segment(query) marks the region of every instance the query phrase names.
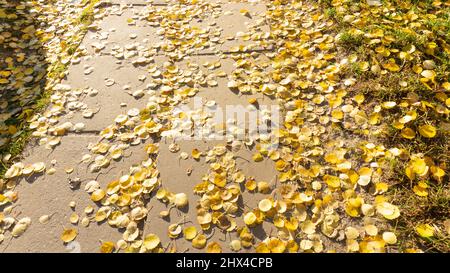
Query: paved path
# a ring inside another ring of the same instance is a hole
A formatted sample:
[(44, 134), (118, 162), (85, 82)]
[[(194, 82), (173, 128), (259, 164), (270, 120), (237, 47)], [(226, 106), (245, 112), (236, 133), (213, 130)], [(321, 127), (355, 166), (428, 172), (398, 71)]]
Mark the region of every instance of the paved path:
[[(50, 130), (38, 137), (39, 143), (30, 143), (25, 152), (24, 164), (44, 161), (47, 171), (53, 167), (57, 172), (18, 179), (16, 190), (19, 197), (13, 208), (13, 213), (17, 218), (30, 217), (32, 222), (29, 228), (22, 236), (11, 239), (9, 234), (0, 246), (2, 252), (98, 252), (102, 241), (116, 242), (122, 238), (125, 229), (113, 227), (105, 221), (98, 223), (92, 217), (102, 205), (92, 201), (84, 188), (94, 179), (103, 188), (149, 158), (145, 150), (146, 145), (153, 142), (159, 143), (159, 156), (155, 159), (162, 187), (176, 193), (187, 193), (189, 201), (188, 209), (171, 209), (169, 220), (159, 217), (160, 212), (167, 209), (167, 205), (157, 199), (152, 191), (151, 198), (143, 197), (143, 205), (149, 212), (144, 221), (138, 221), (139, 238), (149, 233), (157, 234), (165, 247), (170, 241), (167, 235), (168, 225), (185, 220), (184, 226), (194, 225), (201, 230), (197, 222), (196, 202), (200, 197), (191, 193), (194, 187), (208, 171), (209, 165), (203, 158), (196, 160), (190, 156), (185, 160), (179, 158), (182, 152), (190, 153), (194, 149), (206, 152), (216, 144), (224, 145), (227, 141), (202, 139), (178, 141), (179, 151), (169, 152), (176, 146), (170, 138), (133, 136), (133, 140), (123, 141), (117, 138), (104, 141), (98, 135), (106, 128), (117, 125), (116, 117), (126, 118), (130, 123), (119, 129), (125, 131), (139, 124), (139, 113), (164, 96), (164, 92), (176, 92), (189, 88), (197, 90), (195, 97), (180, 95), (167, 105), (172, 110), (183, 105), (194, 115), (197, 105), (193, 98), (203, 98), (203, 104), (214, 100), (216, 105), (225, 109), (227, 105), (248, 107), (250, 98), (257, 99), (260, 105), (276, 105), (276, 102), (260, 95), (238, 95), (227, 86), (233, 73), (240, 73), (238, 61), (242, 55), (235, 53), (244, 51), (255, 67), (264, 70), (269, 65), (267, 55), (272, 53), (272, 46), (264, 35), (269, 31), (268, 25), (261, 19), (267, 7), (260, 0), (258, 4), (221, 1), (204, 1), (205, 5), (175, 5), (170, 1), (155, 1), (151, 4), (139, 0), (127, 1), (111, 0), (97, 15), (98, 19), (87, 33), (68, 70), (67, 78), (63, 81), (52, 98), (47, 121)], [(239, 157), (236, 161), (243, 173), (260, 181), (275, 183), (275, 170), (271, 161), (251, 162), (251, 148), (235, 148)], [(109, 165), (98, 172), (92, 172), (93, 160), (106, 154), (109, 159), (108, 152), (95, 152), (94, 146), (99, 143), (107, 143), (110, 152), (116, 149), (125, 150), (118, 160), (110, 159)], [(199, 251), (181, 236), (169, 246), (176, 246), (177, 251)], [(73, 242), (65, 245), (60, 238), (63, 228), (76, 229), (78, 234)], [(245, 192), (242, 197), (248, 207), (255, 207), (262, 194)], [(59, 128), (68, 122), (75, 126), (56, 138), (51, 128)], [(215, 230), (211, 240), (224, 240), (224, 233)], [(263, 228), (254, 232), (259, 239), (264, 239), (268, 231)], [(185, 35), (186, 46), (177, 45), (179, 33)], [(44, 215), (50, 215), (49, 223), (41, 224), (38, 219)], [(80, 217), (76, 224), (70, 223), (70, 217), (74, 212)], [(81, 223), (84, 217), (91, 219), (88, 227), (84, 227)], [(132, 205), (120, 208), (125, 215)], [(84, 213), (88, 207), (94, 207), (94, 213)], [(227, 243), (222, 243), (223, 251), (230, 251)], [(171, 69), (172, 75), (159, 75), (165, 71)], [(85, 162), (80, 162), (85, 154), (91, 157)], [(171, 15), (175, 14), (179, 17), (170, 22)], [(61, 142), (50, 149), (52, 142)]]

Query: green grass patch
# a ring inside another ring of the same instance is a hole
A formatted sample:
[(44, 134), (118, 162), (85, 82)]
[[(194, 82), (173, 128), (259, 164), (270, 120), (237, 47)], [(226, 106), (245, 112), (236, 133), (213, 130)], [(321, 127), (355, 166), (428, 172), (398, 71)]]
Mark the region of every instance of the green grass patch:
[(343, 46), (349, 47), (355, 49), (362, 45), (364, 40), (364, 39), (363, 35), (359, 34), (355, 34), (350, 32), (351, 31), (345, 31), (341, 33), (339, 37), (338, 42)]

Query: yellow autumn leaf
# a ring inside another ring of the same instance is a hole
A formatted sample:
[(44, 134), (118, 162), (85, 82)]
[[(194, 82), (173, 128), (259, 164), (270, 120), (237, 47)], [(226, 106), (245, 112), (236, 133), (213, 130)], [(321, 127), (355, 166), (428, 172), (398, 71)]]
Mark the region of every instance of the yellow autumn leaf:
[(405, 168), (405, 173), (407, 177), (411, 180), (414, 180), (415, 176), (415, 174), (412, 166), (409, 166)]
[(383, 67), (388, 70), (392, 72), (398, 72), (400, 70), (400, 66), (399, 66), (394, 62), (389, 62), (385, 64), (384, 63)]
[(63, 242), (67, 243), (73, 241), (76, 237), (78, 233), (77, 230), (73, 229), (64, 229), (62, 234), (61, 237), (60, 237)]
[(259, 153), (255, 153), (252, 157), (252, 158), (255, 162), (259, 162), (263, 160), (263, 158), (261, 154)]
[(222, 251), (222, 249), (219, 243), (215, 242), (213, 242), (209, 243), (206, 247), (206, 253), (221, 253)]
[(323, 179), (328, 186), (332, 188), (336, 188), (340, 187), (341, 182), (339, 178), (340, 177), (329, 175), (325, 175), (323, 178)]
[(392, 232), (384, 232), (382, 235), (383, 240), (388, 244), (391, 244), (392, 245), (397, 243), (397, 236)]
[(423, 126), (419, 126), (419, 133), (424, 137), (428, 138), (432, 138), (436, 136), (436, 128), (434, 126), (430, 125), (421, 125)]
[(376, 208), (378, 213), (385, 217), (387, 219), (392, 220), (398, 218), (400, 215), (400, 211), (397, 206), (394, 205), (387, 202), (383, 202), (379, 204), (378, 204)]
[(355, 207), (350, 204), (347, 204), (345, 207), (345, 211), (349, 216), (354, 217), (358, 217), (360, 215), (359, 208)]
[(191, 154), (194, 159), (198, 160), (202, 154), (202, 152), (195, 148), (196, 149), (193, 149)]
[(197, 235), (197, 230), (195, 226), (192, 226), (185, 228), (183, 231), (184, 236), (186, 240), (190, 240), (189, 241), (194, 239)]
[(410, 162), (412, 169), (416, 175), (423, 176), (428, 172), (428, 167), (425, 160), (421, 158), (415, 158)]
[(362, 94), (358, 94), (352, 98), (359, 104), (363, 103), (365, 99), (364, 95)]
[(0, 206), (5, 204), (9, 202), (11, 201), (6, 197), (4, 195), (0, 194)]
[(417, 186), (416, 184), (413, 188), (414, 193), (419, 196), (422, 197), (424, 197), (428, 195), (428, 190), (427, 192), (428, 185), (424, 182), (419, 182)]
[(439, 180), (445, 175), (445, 171), (441, 168), (436, 166), (432, 166), (430, 169), (432, 173), (434, 178), (438, 180)]
[(239, 12), (244, 16), (249, 16), (249, 10), (245, 9), (240, 9)]
[(424, 238), (429, 238), (434, 236), (434, 232), (435, 230), (431, 225), (427, 224), (421, 224), (416, 227), (416, 231), (418, 234), (420, 236)]
[(401, 132), (402, 137), (407, 139), (411, 139), (415, 138), (415, 133), (411, 128), (405, 127), (407, 128), (404, 128)]
[(143, 245), (146, 249), (151, 250), (155, 249), (160, 243), (160, 241), (159, 237), (155, 234), (149, 234), (147, 235), (146, 235), (143, 241)]
[(432, 70), (423, 70), (421, 73), (422, 76), (428, 79), (434, 79), (436, 75), (436, 73)]
[(442, 86), (445, 90), (450, 91), (450, 82), (446, 82), (442, 83)]
[(272, 201), (271, 201), (268, 199), (263, 199), (259, 202), (258, 207), (262, 212), (268, 212), (271, 208), (272, 210)]
[(91, 198), (92, 201), (97, 202), (101, 200), (106, 196), (106, 192), (105, 191), (101, 189), (98, 189), (96, 190), (92, 193)]
[(113, 252), (115, 248), (115, 244), (113, 242), (107, 241), (105, 242), (103, 242), (100, 248), (100, 252), (103, 253), (111, 253)]
[(244, 215), (244, 223), (248, 226), (253, 226), (255, 223), (257, 219), (256, 215), (252, 212), (249, 212)]
[(207, 239), (205, 235), (201, 234), (198, 234), (192, 241), (192, 245), (194, 248), (201, 249), (205, 248)]

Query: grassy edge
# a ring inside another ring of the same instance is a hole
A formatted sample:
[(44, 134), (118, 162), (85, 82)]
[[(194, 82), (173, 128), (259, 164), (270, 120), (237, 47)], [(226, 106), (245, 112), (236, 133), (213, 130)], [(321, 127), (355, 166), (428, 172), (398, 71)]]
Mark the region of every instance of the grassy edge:
[[(391, 173), (386, 179), (397, 181), (390, 188), (386, 196), (401, 209), (400, 217), (390, 222), (398, 236), (397, 249), (402, 252), (408, 252), (418, 248), (426, 252), (450, 252), (450, 236), (446, 230), (442, 230), (442, 226), (446, 229), (445, 221), (449, 221), (450, 209), (450, 185), (444, 181), (436, 183), (429, 183), (428, 195), (424, 197), (416, 195), (413, 190), (413, 182), (408, 179), (404, 173), (406, 162), (398, 162)], [(341, 33), (340, 40), (342, 47), (358, 55), (362, 52), (367, 52), (362, 35), (349, 32), (352, 26), (343, 22), (343, 18), (336, 11), (331, 0), (323, 0), (319, 2), (323, 7), (326, 18), (332, 19), (335, 23), (334, 33)], [(432, 142), (426, 143), (400, 143), (399, 145), (408, 150), (418, 147), (421, 151), (424, 145), (430, 150), (430, 154), (437, 157), (448, 154), (448, 150), (445, 146), (446, 135), (441, 135)], [(409, 71), (404, 71), (398, 75), (393, 74), (394, 78), (377, 79), (381, 81), (391, 81), (397, 83), (400, 78), (408, 82), (408, 88), (402, 96), (406, 96), (406, 91), (425, 90), (423, 85), (416, 79), (411, 79)], [(357, 67), (351, 67), (349, 72), (358, 78), (360, 88), (365, 89), (364, 82), (369, 86), (374, 86), (376, 82), (364, 77), (363, 72), (359, 71)], [(434, 237), (424, 238), (419, 236), (416, 229), (419, 224), (430, 224), (435, 228)], [(375, 100), (390, 100), (393, 90), (399, 90), (398, 86), (391, 89), (381, 90), (374, 95), (374, 92), (370, 92)], [(420, 47), (421, 41), (409, 36), (398, 30), (394, 30), (395, 36), (406, 43), (417, 43)], [(384, 144), (400, 140), (398, 136), (393, 135), (381, 140)], [(440, 59), (448, 69), (447, 63), (450, 63), (450, 57), (445, 55)], [(411, 4), (431, 5), (430, 1), (421, 2), (412, 0)], [(441, 160), (448, 163), (448, 157)], [(432, 21), (429, 27), (435, 27)], [(387, 83), (387, 88), (392, 84)]]
[[(12, 161), (20, 155), (31, 138), (32, 130), (28, 128), (26, 118), (22, 117), (22, 121), (19, 127), (23, 127), (22, 132), (11, 139), (11, 141), (0, 150), (0, 156), (11, 154), (11, 158), (6, 164), (0, 159), (0, 180), (3, 178), (4, 174)], [(87, 31), (88, 26), (94, 21), (94, 7), (101, 0), (84, 0), (82, 3), (83, 9), (80, 16), (76, 22), (79, 26), (80, 24), (83, 37)], [(20, 114), (30, 116), (31, 116), (44, 111), (50, 103), (50, 97), (52, 93), (51, 88), (46, 88), (34, 102), (34, 107), (25, 113)], [(56, 63), (51, 71), (47, 71), (45, 78), (48, 79), (59, 80), (63, 78), (70, 62), (64, 64), (60, 61)], [(68, 46), (66, 50), (72, 56), (77, 50), (83, 39), (81, 38), (79, 42)]]

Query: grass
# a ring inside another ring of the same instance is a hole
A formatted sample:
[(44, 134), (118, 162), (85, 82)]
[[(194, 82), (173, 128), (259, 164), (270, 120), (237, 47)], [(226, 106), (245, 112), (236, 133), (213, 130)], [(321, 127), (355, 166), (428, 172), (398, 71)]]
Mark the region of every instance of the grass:
[(93, 21), (93, 12), (94, 6), (100, 1), (98, 0), (84, 0), (82, 4), (86, 6), (80, 15), (78, 23), (86, 26), (90, 25)]
[(363, 36), (359, 34), (354, 34), (349, 31), (345, 31), (340, 34), (339, 39), (338, 41), (341, 45), (351, 47), (349, 48), (355, 49), (363, 45)]
[[(429, 32), (421, 32), (420, 28), (413, 31), (408, 29), (408, 24), (402, 25), (400, 21), (395, 21), (387, 14), (372, 18), (364, 25), (358, 27), (364, 34), (376, 29), (382, 29), (385, 37), (389, 35), (395, 38), (385, 47), (392, 49), (404, 50), (407, 46), (414, 45), (416, 49), (412, 56), (413, 61), (406, 61), (398, 58), (395, 53), (388, 57), (382, 57), (373, 50), (381, 44), (369, 44), (362, 34), (355, 34), (355, 27), (338, 19), (341, 15), (329, 1), (321, 1), (326, 18), (334, 21), (334, 27), (328, 30), (332, 36), (340, 32), (338, 43), (340, 47), (339, 53), (343, 55), (356, 54), (359, 60), (342, 70), (341, 78), (355, 77), (358, 82), (347, 91), (354, 94), (359, 93), (364, 94), (367, 101), (374, 103), (393, 100), (398, 102), (407, 97), (409, 93), (414, 92), (420, 96), (420, 100), (441, 103), (435, 99), (435, 95), (439, 90), (439, 86), (431, 85), (432, 91), (419, 81), (421, 76), (413, 71), (414, 60), (419, 65), (425, 60), (433, 60), (437, 67), (435, 81), (440, 82), (450, 81), (450, 54), (442, 50), (433, 52), (428, 50), (428, 43), (433, 42), (441, 45), (443, 41), (450, 43), (450, 8), (436, 8), (431, 0), (421, 1), (415, 0), (409, 1), (383, 0), (383, 5), (393, 4), (396, 10), (396, 14), (406, 14), (410, 11), (414, 11), (420, 17), (416, 20)], [(450, 185), (448, 181), (448, 173), (440, 182), (430, 178), (425, 178), (428, 185), (428, 196), (422, 197), (416, 195), (413, 189), (418, 181), (410, 181), (404, 171), (409, 159), (395, 159), (386, 163), (385, 181), (390, 181), (392, 185), (388, 194), (390, 198), (401, 210), (400, 217), (392, 223), (397, 231), (398, 241), (398, 250), (403, 251), (413, 248), (419, 248), (428, 252), (450, 252), (450, 235), (445, 231), (444, 222), (450, 214)], [(448, 140), (448, 135), (441, 133), (431, 139), (425, 139), (418, 134), (414, 140), (407, 140), (401, 137), (400, 131), (391, 126), (392, 122), (404, 115), (403, 111), (391, 110), (388, 115), (383, 116), (383, 124), (387, 124), (386, 133), (378, 137), (387, 147), (396, 147), (403, 148), (411, 153), (421, 153), (446, 166), (450, 166)], [(381, 65), (387, 58), (394, 58), (401, 68), (400, 72), (383, 74), (374, 74), (370, 69), (363, 71), (358, 64), (363, 61), (367, 61), (371, 63), (376, 59)], [(431, 109), (417, 107), (417, 120), (407, 125), (417, 131), (417, 126), (421, 124), (432, 124), (437, 126), (443, 121), (448, 123), (448, 118), (444, 118)], [(417, 224), (430, 224), (437, 228), (434, 237), (425, 239), (419, 236), (416, 231)], [(398, 84), (403, 80), (407, 85), (403, 87)], [(350, 1), (348, 6), (355, 5), (357, 1)]]
[(395, 45), (401, 48), (412, 44), (419, 48), (425, 48), (426, 42), (426, 37), (423, 35), (419, 35), (413, 32), (408, 31), (403, 29), (393, 28), (388, 31), (388, 34), (390, 34), (394, 36), (395, 40), (394, 45)]
[(448, 253), (450, 250), (449, 236), (441, 227), (432, 238), (422, 238), (417, 235), (415, 229), (418, 223), (429, 224), (442, 227), (444, 222), (450, 213), (450, 189), (448, 185), (438, 184), (430, 184), (428, 197), (420, 197), (412, 193), (411, 186), (405, 183), (394, 188), (390, 193), (395, 197), (402, 212), (402, 215), (395, 224), (399, 235), (399, 242), (398, 246), (401, 251), (410, 248), (420, 248), (427, 252), (441, 252)]
[(334, 7), (330, 7), (330, 8), (325, 9), (325, 15), (326, 17), (332, 19), (330, 18), (334, 18), (337, 14), (336, 9)]
[[(43, 111), (47, 108), (51, 94), (51, 90), (45, 90), (35, 100), (32, 107), (26, 111), (24, 111), (13, 121), (9, 121), (16, 123), (20, 133), (11, 139), (9, 143), (0, 149), (0, 155), (10, 154), (12, 159), (13, 159), (19, 156), (29, 141), (31, 136), (31, 132), (27, 127), (26, 119), (34, 115)], [(82, 4), (84, 7), (79, 19), (75, 23), (83, 26), (81, 31), (86, 31), (87, 27), (94, 21), (93, 12), (95, 5), (100, 0), (84, 0)], [(60, 79), (65, 76), (64, 72), (67, 70), (68, 64), (63, 64), (59, 62), (53, 64), (53, 69), (47, 72), (47, 74), (42, 81), (46, 81), (48, 79)], [(67, 49), (68, 54), (71, 55), (75, 53), (79, 45), (80, 44), (70, 44)], [(2, 161), (0, 161), (0, 178), (3, 176), (9, 166)]]

